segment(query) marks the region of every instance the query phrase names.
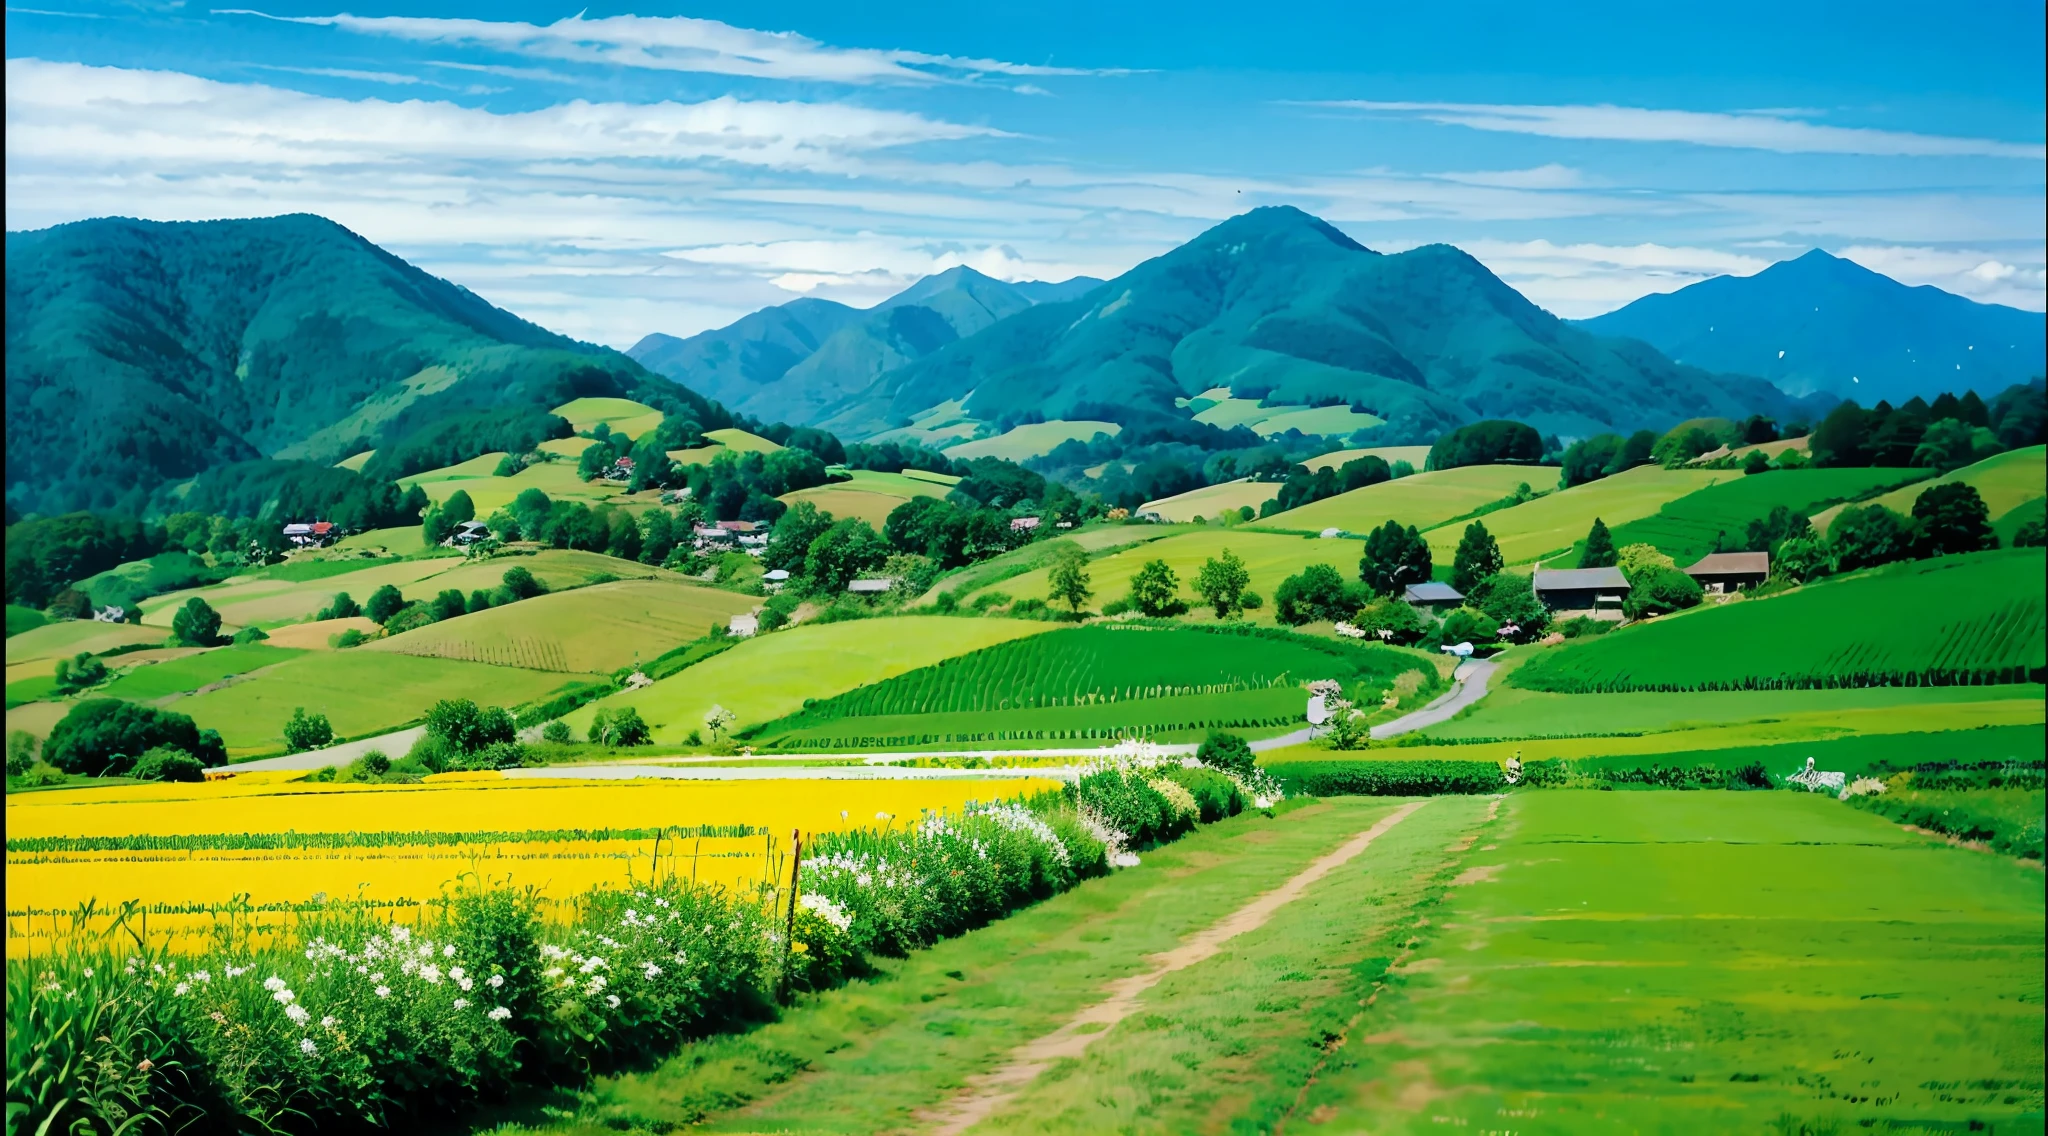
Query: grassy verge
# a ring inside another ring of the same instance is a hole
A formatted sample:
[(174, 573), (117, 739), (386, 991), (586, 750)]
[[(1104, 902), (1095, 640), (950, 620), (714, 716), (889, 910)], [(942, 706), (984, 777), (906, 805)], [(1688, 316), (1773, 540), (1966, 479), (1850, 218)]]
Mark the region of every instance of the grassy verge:
[(2039, 1131), (2042, 1115), (2043, 902), (2039, 874), (2008, 860), (1949, 849), (1816, 795), (1702, 793), (1609, 794), (1554, 792), (1509, 797), (1500, 846), (1479, 848), (1441, 914), (1435, 940), (1399, 971), (1353, 1040), (1309, 1093), (1297, 1117), (1329, 1131), (1393, 1133), (1498, 1130), (1589, 1133), (1656, 1131)]
[[(1254, 813), (1210, 826), (1144, 856), (1144, 863), (901, 961), (882, 961), (875, 977), (807, 1000), (780, 1021), (747, 1034), (697, 1042), (653, 1071), (602, 1081), (578, 1113), (551, 1130), (578, 1133), (703, 1123), (708, 1131), (877, 1132), (908, 1126), (917, 1112), (947, 1098), (968, 1076), (996, 1065), (1012, 1048), (1056, 1028), (1075, 1010), (1098, 999), (1104, 983), (1143, 969), (1146, 956), (1166, 949), (1288, 877), (1393, 809), (1394, 802), (1360, 800), (1307, 804), (1273, 820)], [(1473, 803), (1439, 801), (1405, 823), (1417, 824), (1442, 805), (1442, 818)]]

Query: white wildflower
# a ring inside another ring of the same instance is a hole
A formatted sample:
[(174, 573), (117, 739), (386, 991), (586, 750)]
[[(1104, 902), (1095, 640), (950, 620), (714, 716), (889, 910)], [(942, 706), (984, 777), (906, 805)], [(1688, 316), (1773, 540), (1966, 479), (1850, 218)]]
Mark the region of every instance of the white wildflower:
[(264, 981), (263, 985), (265, 989), (274, 992), (281, 991), (285, 989), (287, 985), (284, 980), (277, 976), (273, 975)]
[(461, 998), (453, 999), (452, 1008), (458, 1011), (466, 1009), (469, 1004), (468, 1000)]
[(593, 994), (601, 992), (607, 984), (607, 979), (602, 975), (592, 976), (587, 986), (588, 991)]
[(511, 1016), (512, 1012), (507, 1008), (500, 1006), (491, 1010), (485, 1015), (489, 1020), (496, 1021), (501, 1021), (507, 1019)]
[(181, 996), (187, 995), (190, 990), (190, 985), (186, 982), (179, 982), (174, 987), (174, 994)]
[(194, 978), (203, 983), (209, 983), (211, 977), (209, 971), (202, 969), (194, 972)]
[(448, 976), (459, 983), (465, 979), (466, 972), (461, 966), (458, 965), (449, 967)]
[(643, 964), (643, 974), (644, 978), (651, 980), (659, 977), (663, 972), (659, 966), (652, 961), (648, 961)]
[(813, 893), (804, 893), (799, 900), (799, 904), (843, 933), (851, 927), (852, 917), (845, 907), (825, 896)]
[(430, 984), (437, 984), (441, 981), (442, 973), (438, 967), (429, 964), (419, 967), (419, 978)]
[(394, 925), (391, 931), (391, 937), (393, 941), (400, 943), (406, 942), (410, 937), (411, 933), (409, 929), (401, 925)]
[(611, 1009), (617, 1009), (621, 1003), (621, 999), (615, 995), (607, 995), (606, 1000)]
[(334, 1028), (337, 1020), (333, 1015), (324, 1015), (320, 1021), (321, 1027), (330, 1030)]
[(494, 974), (487, 979), (486, 983), (490, 988), (495, 989), (501, 988), (505, 981), (503, 975), (499, 974)]
[(374, 990), (375, 995), (381, 999), (389, 997), (391, 992), (390, 987), (383, 985), (377, 985)]
[(89, 978), (94, 975), (94, 968), (90, 967), (84, 967), (83, 972), (84, 976)]
[(273, 999), (279, 1003), (288, 1005), (294, 1001), (295, 993), (288, 989), (279, 989), (272, 994)]
[(461, 990), (465, 992), (471, 991), (474, 985), (474, 981), (466, 976), (457, 980), (458, 985)]
[(382, 983), (386, 980), (383, 972), (375, 972), (368, 976), (373, 983)]
[(448, 958), (453, 958), (456, 954), (456, 948), (452, 944), (444, 947), (442, 951), (443, 957)]
[(296, 1024), (302, 1025), (310, 1019), (311, 1014), (303, 1008), (305, 1007), (293, 1004), (285, 1007), (285, 1015)]
[(309, 1038), (303, 1038), (300, 1043), (300, 1050), (305, 1054), (310, 1056), (317, 1054), (317, 1047), (314, 1041)]

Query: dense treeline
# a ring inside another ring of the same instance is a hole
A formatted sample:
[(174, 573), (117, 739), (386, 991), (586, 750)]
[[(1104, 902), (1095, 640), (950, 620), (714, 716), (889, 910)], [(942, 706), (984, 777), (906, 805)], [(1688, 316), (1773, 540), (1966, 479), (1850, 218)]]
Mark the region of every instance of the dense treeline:
[(417, 487), (402, 490), (393, 482), (314, 462), (265, 460), (223, 466), (201, 474), (180, 497), (164, 499), (181, 512), (195, 512), (286, 523), (324, 520), (350, 531), (415, 524), (428, 501), (425, 492)]
[(367, 479), (392, 481), (417, 473), (460, 463), (491, 452), (502, 451), (515, 454), (531, 451), (543, 441), (570, 437), (574, 433), (570, 423), (557, 415), (531, 408), (509, 407), (458, 415), (430, 425), (378, 448), (361, 469)]
[(1945, 470), (1960, 467), (2001, 451), (2048, 442), (2048, 402), (2040, 380), (2006, 389), (1987, 405), (1971, 390), (1959, 398), (1946, 392), (1929, 403), (1916, 396), (1895, 408), (1883, 400), (1867, 411), (1851, 400), (1835, 407), (1814, 430), (1811, 441), (1812, 463), (1820, 467), (1921, 466)]

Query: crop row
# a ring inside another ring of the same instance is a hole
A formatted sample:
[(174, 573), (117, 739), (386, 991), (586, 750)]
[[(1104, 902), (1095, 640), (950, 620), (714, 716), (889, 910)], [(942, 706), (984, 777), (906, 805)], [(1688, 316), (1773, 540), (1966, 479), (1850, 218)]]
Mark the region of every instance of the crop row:
[(151, 834), (94, 836), (7, 837), (6, 850), (10, 855), (55, 852), (184, 851), (246, 850), (277, 851), (498, 844), (746, 838), (767, 835), (768, 829), (747, 825), (708, 825), (649, 828), (528, 830), (459, 832), (431, 831), (380, 831), (178, 834)]
[[(1546, 676), (1540, 689), (1557, 693), (1693, 692), (1980, 686), (2048, 682), (2048, 667), (2011, 665), (1968, 669), (1932, 668), (1917, 670), (1837, 671), (1817, 674), (1747, 675), (1734, 678), (1687, 681), (1642, 681), (1625, 674), (1609, 679), (1569, 679)], [(1509, 740), (1548, 740), (1571, 737), (1636, 736), (1640, 734), (1549, 735), (1541, 739), (1430, 739), (1429, 744), (1448, 744), (1453, 741)]]
[(428, 637), (417, 643), (401, 641), (393, 645), (393, 650), (411, 655), (543, 671), (572, 672), (578, 669), (570, 665), (561, 642), (549, 639), (519, 637), (498, 643), (481, 643), (465, 639)]
[(1128, 736), (1202, 729), (1247, 729), (1285, 726), (1298, 720), (1292, 715), (1277, 716), (1219, 719), (1199, 719), (1175, 722), (1135, 723), (1119, 728), (1026, 729), (936, 732), (889, 735), (853, 735), (813, 736), (779, 739), (772, 743), (778, 748), (792, 749), (873, 748), (894, 746), (1012, 741), (1089, 740), (1112, 741)]
[(1035, 636), (979, 650), (829, 699), (810, 703), (783, 725), (843, 718), (1089, 705), (1139, 699), (1270, 689), (1313, 679), (1351, 680), (1387, 661), (1358, 652), (1333, 651), (1296, 637), (1232, 635), (1203, 629), (1136, 627), (1084, 627)]

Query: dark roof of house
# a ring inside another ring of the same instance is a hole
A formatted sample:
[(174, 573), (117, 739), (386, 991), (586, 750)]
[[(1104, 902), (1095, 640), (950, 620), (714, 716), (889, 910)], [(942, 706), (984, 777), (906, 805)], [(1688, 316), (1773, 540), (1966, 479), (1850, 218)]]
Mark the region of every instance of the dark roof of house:
[(1432, 581), (1407, 586), (1403, 597), (1410, 602), (1438, 603), (1462, 601), (1464, 596), (1448, 584)]
[(1690, 575), (1769, 575), (1769, 554), (1765, 552), (1726, 552), (1710, 554), (1683, 570)]
[(1534, 572), (1533, 586), (1536, 591), (1557, 590), (1612, 589), (1628, 590), (1629, 583), (1617, 567), (1549, 570), (1538, 569)]

